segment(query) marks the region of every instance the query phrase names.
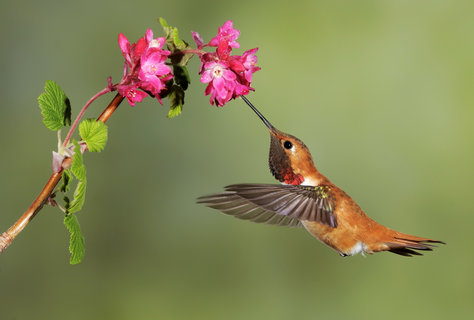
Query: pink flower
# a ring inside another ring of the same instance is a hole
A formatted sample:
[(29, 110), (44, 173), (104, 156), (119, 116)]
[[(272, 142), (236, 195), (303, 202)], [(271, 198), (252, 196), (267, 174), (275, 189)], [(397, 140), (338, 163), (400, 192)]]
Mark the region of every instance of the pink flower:
[(131, 106), (135, 106), (135, 102), (141, 102), (147, 95), (145, 92), (138, 90), (137, 91), (138, 85), (125, 85), (123, 86), (119, 86), (118, 88), (118, 92), (124, 97), (126, 97), (128, 101)]
[(125, 34), (120, 33), (119, 36), (118, 41), (123, 55), (126, 61), (130, 66), (132, 62), (130, 54), (130, 44), (128, 40), (124, 35)]
[(240, 44), (236, 41), (240, 34), (239, 30), (233, 28), (233, 24), (231, 20), (229, 20), (225, 22), (223, 26), (218, 29), (218, 33), (216, 37), (212, 38), (210, 42), (209, 41), (209, 46), (211, 46), (218, 47), (222, 40), (223, 41), (227, 41), (229, 46), (232, 48), (239, 48)]
[(170, 79), (171, 72), (171, 68), (165, 64), (166, 58), (167, 60), (167, 55), (164, 55), (161, 51), (151, 50), (141, 56), (141, 65), (140, 70), (138, 74), (138, 79), (142, 81), (141, 87), (152, 92), (153, 95), (158, 96), (160, 92), (165, 86), (164, 82)]
[[(152, 30), (148, 29), (145, 36), (139, 39), (136, 44), (130, 45), (129, 41), (123, 34), (119, 34), (119, 45), (125, 58), (124, 75), (121, 81), (117, 86), (117, 89), (122, 96), (126, 97), (130, 105), (134, 106), (136, 102), (141, 102), (144, 97), (149, 93), (157, 98), (161, 104), (160, 93), (167, 88), (165, 82), (173, 78), (171, 68), (165, 63), (171, 51), (161, 49), (165, 43), (165, 38), (161, 37), (154, 39)], [(146, 91), (147, 92), (140, 91), (139, 89)]]
[(155, 51), (148, 55), (142, 55), (141, 60), (141, 66), (139, 76), (140, 80), (146, 80), (140, 78), (144, 77), (145, 78), (151, 76), (163, 76), (171, 72), (171, 68), (163, 63), (168, 57), (159, 52)]
[(256, 48), (245, 51), (242, 57), (243, 64), (245, 68), (244, 75), (245, 75), (245, 79), (250, 83), (252, 82), (252, 76), (254, 72), (261, 70), (261, 68), (256, 66), (257, 61), (257, 57), (255, 54), (258, 50), (258, 48)]
[(231, 99), (234, 95), (234, 91), (238, 83), (236, 83), (237, 77), (235, 73), (230, 70), (228, 65), (223, 62), (209, 62), (204, 65), (205, 70), (202, 75), (201, 80), (202, 83), (209, 83), (205, 91), (206, 96), (207, 95), (211, 94), (210, 101), (212, 106), (215, 102), (217, 106), (222, 106)]
[(209, 83), (205, 91), (205, 95), (210, 95), (210, 101), (211, 105), (223, 106), (230, 100), (239, 96), (248, 94), (250, 90), (255, 90), (250, 87), (253, 73), (261, 69), (256, 66), (257, 60), (256, 53), (258, 48), (245, 51), (242, 56), (236, 55), (230, 56), (232, 49), (241, 46), (235, 41), (239, 36), (240, 32), (233, 28), (232, 21), (228, 20), (219, 30), (217, 36), (212, 39), (208, 44), (204, 44), (204, 42), (198, 33), (193, 32), (193, 38), (197, 45), (199, 50), (206, 46), (213, 46), (217, 47), (215, 52), (211, 53), (204, 53), (200, 55), (201, 61), (200, 74), (202, 75), (201, 80), (202, 83)]
[(170, 52), (166, 50), (162, 50), (162, 48), (166, 41), (164, 37), (159, 37), (155, 39), (153, 39), (153, 33), (151, 29), (148, 29), (145, 36), (146, 46), (145, 50), (159, 50), (163, 52), (163, 54), (168, 55), (170, 54)]
[(123, 55), (126, 61), (126, 64), (128, 64), (128, 67), (132, 67), (132, 63), (133, 65), (140, 57), (144, 50), (147, 45), (146, 41), (143, 37), (138, 40), (136, 44), (135, 43), (131, 45), (130, 44), (127, 38), (121, 33), (119, 35), (119, 45), (121, 49)]
[(256, 48), (245, 51), (243, 55), (241, 56), (236, 55), (231, 57), (230, 65), (232, 70), (238, 74), (240, 78), (241, 82), (249, 85), (252, 81), (252, 77), (253, 73), (260, 70), (261, 68), (256, 66), (257, 61), (257, 57), (255, 54), (258, 50), (258, 48)]

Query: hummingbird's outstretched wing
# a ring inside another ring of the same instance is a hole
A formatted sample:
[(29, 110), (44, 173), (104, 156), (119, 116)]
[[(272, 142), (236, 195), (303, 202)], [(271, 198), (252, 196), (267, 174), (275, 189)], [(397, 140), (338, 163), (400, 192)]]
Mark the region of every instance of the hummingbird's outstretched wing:
[(198, 198), (198, 203), (202, 203), (210, 207), (221, 211), (226, 214), (234, 216), (240, 219), (249, 220), (260, 223), (273, 224), (287, 226), (301, 226), (301, 220), (306, 220), (319, 222), (335, 228), (337, 224), (336, 218), (333, 212), (334, 206), (330, 188), (325, 186), (311, 187), (313, 186), (287, 185), (259, 184), (236, 184), (225, 187), (226, 191), (222, 193), (205, 196)]

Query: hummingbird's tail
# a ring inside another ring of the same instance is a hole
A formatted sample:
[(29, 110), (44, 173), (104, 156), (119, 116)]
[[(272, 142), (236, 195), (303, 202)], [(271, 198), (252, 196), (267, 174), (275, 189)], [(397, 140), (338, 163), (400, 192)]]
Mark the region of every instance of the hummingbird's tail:
[(421, 255), (423, 254), (414, 250), (428, 251), (432, 251), (434, 247), (436, 247), (433, 243), (445, 244), (444, 242), (427, 238), (424, 238), (402, 233), (394, 231), (390, 235), (389, 239), (384, 239), (383, 243), (385, 245), (383, 250), (386, 250), (390, 252), (404, 256)]

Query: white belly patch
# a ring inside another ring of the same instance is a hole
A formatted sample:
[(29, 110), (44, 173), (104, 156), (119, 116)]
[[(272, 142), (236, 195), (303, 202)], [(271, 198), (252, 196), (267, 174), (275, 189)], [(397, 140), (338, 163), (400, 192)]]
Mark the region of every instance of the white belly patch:
[(363, 256), (367, 249), (367, 248), (366, 244), (360, 241), (358, 241), (350, 251), (348, 254), (352, 256), (353, 255), (357, 255), (355, 254), (361, 253)]

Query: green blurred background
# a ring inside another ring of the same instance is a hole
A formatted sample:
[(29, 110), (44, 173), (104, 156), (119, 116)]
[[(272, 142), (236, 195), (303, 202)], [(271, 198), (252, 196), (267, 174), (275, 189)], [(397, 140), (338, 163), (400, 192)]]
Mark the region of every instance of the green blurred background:
[[(267, 1), (131, 1), (4, 1), (0, 13), (2, 48), (0, 52), (1, 76), (0, 160), (1, 194), (0, 232), (6, 230), (32, 202), (51, 173), (51, 150), (56, 148), (56, 135), (43, 127), (36, 99), (48, 79), (56, 80), (69, 95), (75, 115), (88, 98), (105, 86), (108, 74), (119, 80), (123, 61), (116, 39), (119, 31), (135, 42), (149, 27), (160, 33), (159, 15), (178, 27), (183, 38), (191, 42), (190, 30), (198, 31), (208, 41), (228, 18), (241, 32), (240, 42), (243, 50), (259, 46), (258, 59), (262, 70), (255, 74), (251, 99), (277, 128), (300, 137), (309, 147), (319, 169), (354, 198), (373, 219), (398, 230), (445, 241), (449, 244), (421, 257), (406, 258), (386, 253), (344, 259), (300, 229), (285, 229), (237, 220), (195, 203), (197, 196), (222, 190), (224, 185), (242, 182), (274, 183), (267, 167), (268, 133), (260, 121), (241, 101), (233, 101), (220, 110), (210, 106), (197, 73), (199, 61), (191, 61), (192, 86), (188, 92), (183, 115), (173, 120), (166, 119), (167, 106), (148, 99), (133, 108), (124, 103), (109, 121), (109, 141), (104, 153), (85, 155), (89, 181), (86, 204), (79, 216), (87, 246), (86, 258), (79, 266), (68, 265), (67, 234), (57, 209), (46, 207), (0, 257), (0, 319), (471, 319), (474, 314), (473, 192), (474, 128), (474, 1), (293, 1), (283, 4)], [(97, 117), (113, 95), (100, 98), (85, 116)]]

